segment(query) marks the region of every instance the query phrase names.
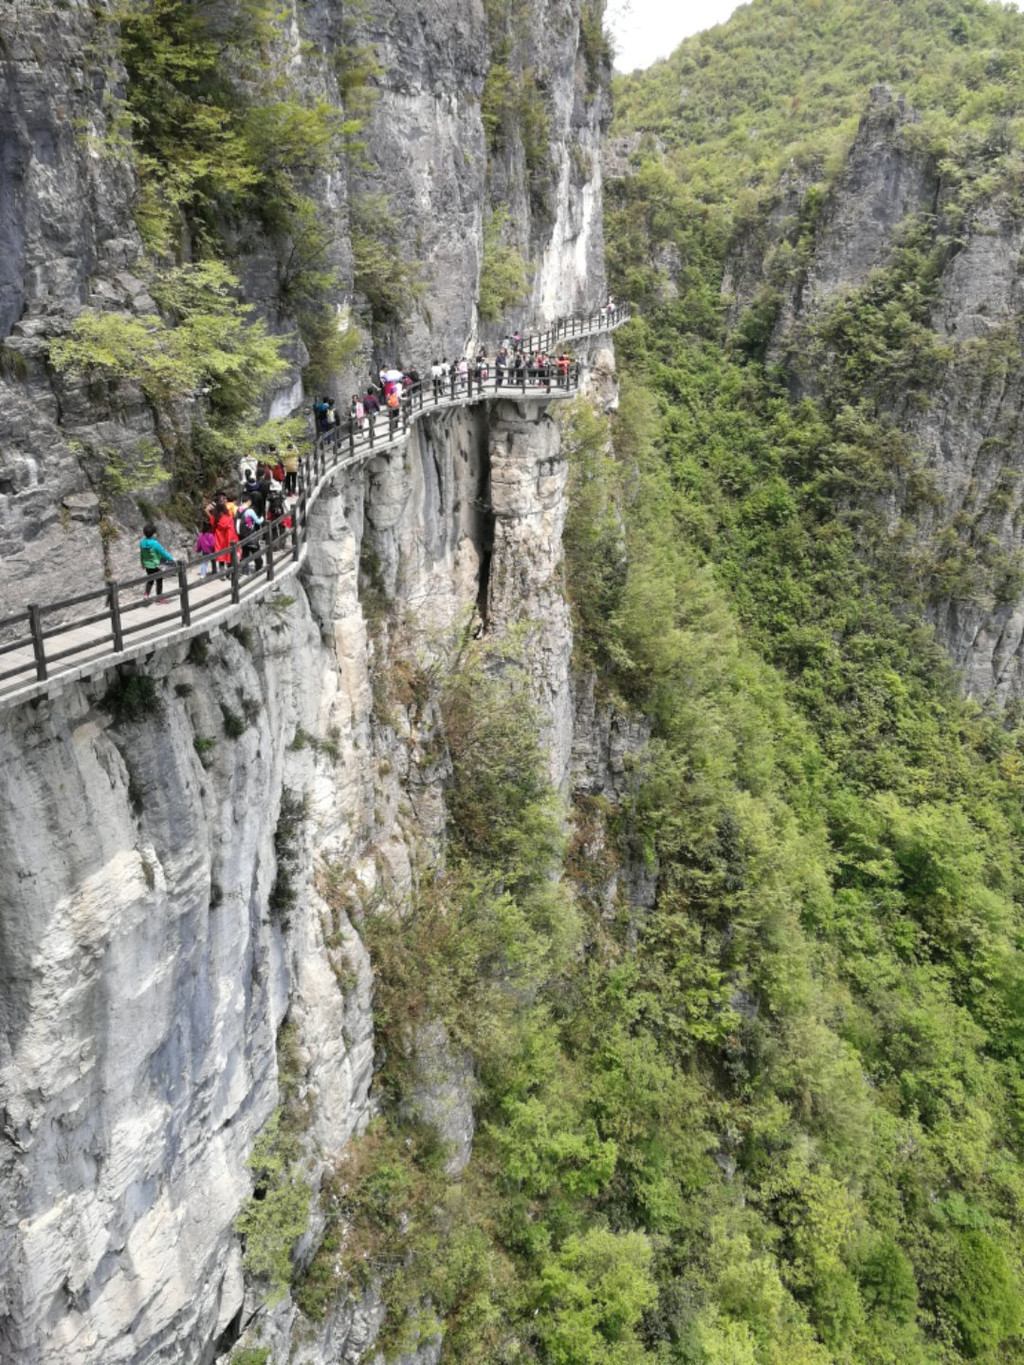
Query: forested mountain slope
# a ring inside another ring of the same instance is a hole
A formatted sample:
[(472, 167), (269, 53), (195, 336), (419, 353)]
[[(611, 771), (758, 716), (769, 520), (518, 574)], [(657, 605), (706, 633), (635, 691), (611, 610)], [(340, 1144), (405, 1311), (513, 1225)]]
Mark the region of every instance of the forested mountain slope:
[[(604, 930), (591, 964), (601, 1035), (576, 1027), (602, 1135), (618, 1142), (618, 1173), (600, 1202), (611, 1226), (641, 1229), (651, 1240), (659, 1299), (644, 1319), (646, 1352), (684, 1362), (943, 1362), (1021, 1358), (1022, 756), (1013, 624), (1019, 615), (1017, 373), (1020, 369), (1019, 186), (1024, 19), (991, 5), (764, 2), (619, 85), (606, 188), (610, 279), (645, 310), (618, 343), (624, 384), (612, 461), (601, 453), (601, 431), (577, 424), (578, 493), (567, 533), (579, 645), (606, 696), (651, 715), (655, 731), (626, 826), (661, 876), (654, 909)], [(642, 1056), (646, 1082), (609, 1100), (610, 1076), (636, 1070)], [(587, 816), (622, 830), (623, 808)]]
[[(482, 693), (455, 764), (449, 828), (463, 890), (375, 949), (386, 1016), (398, 1031), (409, 1001), (429, 1002), (476, 1063), (478, 1130), (463, 1182), (405, 1235), (395, 1209), (379, 1217), (370, 1173), (346, 1205), (402, 1268), (394, 1281), (440, 1306), (447, 1360), (534, 1358), (552, 1365), (930, 1365), (1023, 1359), (1021, 1110), (1024, 736), (1016, 728), (1014, 649), (966, 652), (973, 701), (946, 651), (960, 639), (948, 621), (977, 620), (976, 639), (1016, 616), (1018, 472), (1024, 465), (1014, 425), (1018, 347), (1015, 88), (1024, 21), (987, 5), (789, 3), (756, 3), (647, 73), (621, 82), (607, 169), (606, 231), (612, 287), (644, 313), (617, 338), (623, 397), (611, 424), (581, 408), (565, 433), (572, 471), (564, 548), (576, 643), (575, 823), (565, 859), (577, 900), (550, 899), (540, 872), (554, 849), (530, 750)], [(466, 891), (486, 867), (497, 868), (511, 896), (499, 917)], [(591, 782), (592, 717), (602, 718), (618, 782)], [(432, 1205), (425, 1151), (389, 1169)], [(399, 1051), (390, 1046), (384, 1073), (401, 1103)]]

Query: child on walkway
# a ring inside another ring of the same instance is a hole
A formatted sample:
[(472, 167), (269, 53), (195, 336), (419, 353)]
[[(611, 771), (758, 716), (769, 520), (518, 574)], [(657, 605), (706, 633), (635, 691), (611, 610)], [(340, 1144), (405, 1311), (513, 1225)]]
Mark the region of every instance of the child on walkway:
[(141, 564), (148, 577), (143, 594), (143, 598), (146, 605), (150, 602), (150, 592), (155, 583), (158, 603), (166, 603), (167, 599), (163, 596), (164, 582), (162, 567), (165, 562), (174, 565), (175, 561), (156, 538), (156, 527), (152, 524), (146, 524), (143, 529), (143, 535), (139, 543)]
[[(199, 523), (194, 550), (197, 555), (203, 556), (212, 555), (216, 547), (216, 541), (210, 521), (208, 520)], [(214, 569), (210, 561), (200, 564), (200, 576), (204, 577)]]

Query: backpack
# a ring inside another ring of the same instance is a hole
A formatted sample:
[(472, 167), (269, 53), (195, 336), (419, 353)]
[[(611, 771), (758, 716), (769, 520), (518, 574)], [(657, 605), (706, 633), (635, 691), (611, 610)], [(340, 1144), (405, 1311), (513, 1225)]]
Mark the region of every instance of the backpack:
[(392, 409), (397, 409), (400, 405), (399, 395), (397, 389), (393, 389), (387, 396), (387, 406)]

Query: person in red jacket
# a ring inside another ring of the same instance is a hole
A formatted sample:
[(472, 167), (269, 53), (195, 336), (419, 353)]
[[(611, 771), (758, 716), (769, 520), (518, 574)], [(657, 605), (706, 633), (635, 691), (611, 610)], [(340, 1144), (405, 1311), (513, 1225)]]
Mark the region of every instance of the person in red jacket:
[(226, 553), (218, 553), (216, 562), (219, 567), (227, 567), (230, 563), (230, 545), (239, 542), (233, 515), (223, 497), (219, 497), (213, 508), (211, 519), (214, 536), (214, 546), (216, 551)]

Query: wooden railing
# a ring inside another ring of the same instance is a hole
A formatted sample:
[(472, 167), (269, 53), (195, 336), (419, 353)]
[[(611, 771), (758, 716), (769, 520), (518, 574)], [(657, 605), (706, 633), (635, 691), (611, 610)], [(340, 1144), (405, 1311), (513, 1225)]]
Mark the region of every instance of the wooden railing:
[[(352, 419), (317, 436), (307, 459), (300, 462), (297, 499), (290, 510), (222, 551), (167, 566), (158, 598), (155, 575), (146, 574), (42, 605), (33, 604), (0, 621), (0, 706), (10, 705), (46, 690), (54, 679), (95, 671), (145, 647), (213, 626), (248, 599), (263, 596), (275, 582), (294, 573), (304, 558), (310, 510), (324, 485), (335, 472), (404, 443), (411, 424), (424, 412), (443, 410), (495, 397), (555, 399), (568, 397), (579, 388), (579, 365), (553, 360), (540, 369), (527, 363), (520, 370), (498, 370), (489, 360), (485, 378), (472, 360), (464, 380), (453, 374), (416, 385), (398, 410), (386, 409), (359, 425)], [(615, 329), (629, 318), (628, 308), (619, 307), (561, 321), (548, 331), (522, 338), (523, 349), (530, 354)], [(151, 585), (151, 598), (141, 595), (146, 584)]]

